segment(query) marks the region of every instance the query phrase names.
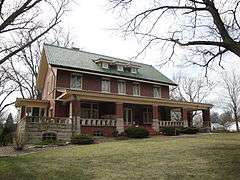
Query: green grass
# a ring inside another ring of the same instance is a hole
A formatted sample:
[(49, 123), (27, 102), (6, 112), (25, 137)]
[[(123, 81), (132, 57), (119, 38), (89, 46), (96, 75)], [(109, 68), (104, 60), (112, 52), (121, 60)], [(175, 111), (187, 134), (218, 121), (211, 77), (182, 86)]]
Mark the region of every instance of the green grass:
[(108, 142), (94, 145), (78, 146), (71, 148), (60, 148), (56, 150), (51, 150), (44, 152), (9, 158), (0, 158), (0, 179), (44, 179), (42, 180), (51, 179), (96, 179), (100, 180), (111, 179), (178, 179), (225, 179), (239, 179), (240, 175), (240, 134), (234, 133), (227, 134), (208, 134), (184, 137), (157, 137), (144, 139)]

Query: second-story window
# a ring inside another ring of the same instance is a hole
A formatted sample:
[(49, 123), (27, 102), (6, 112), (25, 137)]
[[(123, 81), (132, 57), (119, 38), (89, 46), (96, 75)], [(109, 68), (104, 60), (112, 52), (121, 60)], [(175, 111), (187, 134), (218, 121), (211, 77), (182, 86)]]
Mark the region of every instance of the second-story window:
[(153, 94), (155, 98), (161, 98), (161, 91), (160, 87), (154, 87), (153, 90)]
[(70, 88), (78, 89), (82, 89), (82, 76), (79, 74), (71, 74), (71, 79)]
[(118, 84), (118, 93), (121, 94), (126, 94), (126, 82), (123, 81), (119, 81)]
[(102, 79), (102, 92), (110, 92), (110, 80), (106, 79)]
[(140, 96), (140, 84), (133, 84), (133, 95), (136, 96)]

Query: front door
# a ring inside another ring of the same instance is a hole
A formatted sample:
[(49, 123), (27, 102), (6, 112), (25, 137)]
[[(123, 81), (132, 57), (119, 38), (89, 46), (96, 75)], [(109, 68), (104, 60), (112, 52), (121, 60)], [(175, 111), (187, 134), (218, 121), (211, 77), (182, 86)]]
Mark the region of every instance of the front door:
[(125, 124), (132, 124), (132, 109), (130, 108), (125, 108), (124, 111), (124, 120)]

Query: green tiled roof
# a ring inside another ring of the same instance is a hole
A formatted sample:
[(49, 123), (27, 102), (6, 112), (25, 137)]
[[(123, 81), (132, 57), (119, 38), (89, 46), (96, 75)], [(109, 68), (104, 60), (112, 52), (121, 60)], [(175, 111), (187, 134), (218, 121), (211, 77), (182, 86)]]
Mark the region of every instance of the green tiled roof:
[(138, 70), (138, 74), (134, 74), (130, 72), (120, 72), (116, 70), (110, 69), (104, 69), (94, 62), (94, 60), (104, 59), (107, 60), (128, 63), (132, 62), (133, 61), (128, 61), (103, 55), (92, 53), (74, 49), (71, 49), (44, 44), (44, 49), (47, 59), (47, 60), (50, 65), (57, 66), (65, 67), (87, 71), (92, 71), (111, 75), (120, 76), (144, 80), (148, 80), (172, 85), (176, 85), (173, 81), (169, 79), (157, 70), (157, 69), (150, 65), (140, 63), (136, 63), (141, 66)]

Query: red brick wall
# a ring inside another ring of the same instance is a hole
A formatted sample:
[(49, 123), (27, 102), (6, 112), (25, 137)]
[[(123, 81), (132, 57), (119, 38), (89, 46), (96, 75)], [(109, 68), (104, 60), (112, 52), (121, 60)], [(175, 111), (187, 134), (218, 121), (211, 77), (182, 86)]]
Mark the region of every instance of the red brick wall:
[(110, 89), (111, 93), (117, 93), (118, 92), (118, 88), (117, 79), (113, 78), (111, 78), (110, 85)]
[(70, 87), (70, 78), (71, 72), (62, 70), (58, 70), (57, 73), (57, 87), (61, 87), (68, 88)]
[[(99, 76), (84, 74), (83, 75), (83, 90), (101, 91), (101, 82), (102, 78)], [(68, 88), (70, 87), (70, 78), (71, 72), (60, 70), (58, 70), (57, 81), (57, 87), (61, 87)], [(141, 96), (144, 96), (153, 97), (153, 85), (149, 83), (140, 83), (140, 90)], [(111, 82), (110, 89), (111, 93), (117, 93), (118, 91), (118, 86), (117, 81), (119, 81), (115, 78), (111, 78), (110, 81)], [(128, 95), (132, 95), (133, 93), (133, 81), (126, 81), (126, 91)], [(161, 93), (163, 98), (169, 98), (169, 87), (167, 86), (162, 86), (161, 89)]]
[(55, 117), (69, 117), (69, 105), (68, 103), (64, 103), (63, 105), (63, 103), (59, 101), (55, 101)]
[(161, 86), (161, 94), (162, 98), (169, 98), (169, 86)]
[(97, 76), (84, 74), (83, 77), (83, 89), (85, 90), (100, 91), (101, 91), (101, 77)]
[(131, 81), (127, 81), (126, 84), (126, 93), (129, 95), (133, 95), (133, 83)]
[(151, 84), (145, 83), (141, 83), (140, 86), (140, 90), (141, 96), (146, 96), (153, 97), (153, 85)]
[(113, 127), (98, 127), (84, 126), (85, 127), (81, 127), (81, 132), (82, 134), (86, 134), (93, 135), (95, 131), (99, 131), (103, 133), (104, 136), (108, 137), (112, 137), (113, 131), (116, 129)]

